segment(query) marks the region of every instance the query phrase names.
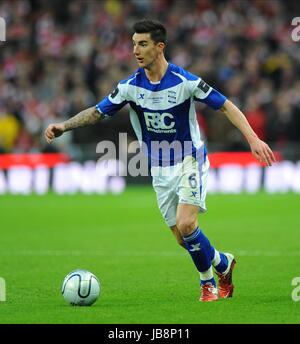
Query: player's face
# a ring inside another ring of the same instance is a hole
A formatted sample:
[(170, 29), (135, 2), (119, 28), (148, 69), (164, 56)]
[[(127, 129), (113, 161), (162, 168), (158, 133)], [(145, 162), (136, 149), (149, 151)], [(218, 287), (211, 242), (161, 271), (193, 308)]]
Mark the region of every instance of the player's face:
[(159, 55), (162, 51), (162, 48), (161, 43), (156, 44), (151, 38), (149, 33), (135, 33), (132, 38), (133, 42), (133, 53), (136, 59), (139, 66), (139, 67), (146, 68), (150, 68), (157, 59)]

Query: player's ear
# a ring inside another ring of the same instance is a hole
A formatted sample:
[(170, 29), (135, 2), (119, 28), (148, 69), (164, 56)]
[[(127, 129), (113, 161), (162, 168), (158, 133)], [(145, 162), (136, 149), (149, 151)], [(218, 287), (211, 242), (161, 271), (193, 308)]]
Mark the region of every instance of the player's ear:
[(159, 50), (163, 51), (165, 47), (165, 43), (161, 42), (160, 42), (156, 45), (161, 49)]

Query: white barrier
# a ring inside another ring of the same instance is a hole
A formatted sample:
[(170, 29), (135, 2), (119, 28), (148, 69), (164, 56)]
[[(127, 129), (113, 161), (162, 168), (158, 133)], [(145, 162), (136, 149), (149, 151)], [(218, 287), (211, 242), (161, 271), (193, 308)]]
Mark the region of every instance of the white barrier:
[(100, 166), (93, 161), (86, 161), (83, 165), (77, 162), (63, 163), (56, 165), (52, 170), (52, 179), (51, 176), (51, 169), (43, 165), (39, 165), (35, 168), (31, 168), (27, 166), (17, 166), (9, 168), (6, 174), (0, 169), (0, 194), (10, 193), (27, 195), (32, 193), (36, 193), (42, 195), (51, 190), (58, 194), (73, 194), (79, 192), (87, 194), (95, 193), (100, 194), (110, 193), (117, 194), (122, 193), (126, 187), (126, 181), (124, 177), (115, 176), (115, 170), (117, 165), (121, 169), (125, 167), (119, 162), (115, 161), (111, 161), (104, 165)]
[(264, 189), (268, 193), (282, 193), (291, 192), (300, 193), (300, 161), (296, 163), (289, 161), (283, 161), (266, 168), (255, 165), (250, 165), (243, 167), (237, 164), (225, 164), (217, 169), (211, 169), (208, 181), (208, 192), (213, 193), (230, 193), (234, 194), (243, 192), (250, 193), (254, 193)]
[[(17, 166), (11, 167), (5, 172), (0, 169), (0, 194), (10, 193), (11, 194), (22, 194), (24, 195), (34, 193), (42, 195), (47, 193), (50, 190), (58, 194), (73, 194), (79, 192), (86, 194), (90, 194), (94, 193), (99, 194), (111, 193), (118, 194), (123, 192), (126, 187), (126, 177), (116, 176), (116, 170), (124, 172), (125, 166), (117, 160), (111, 160), (97, 165), (94, 161), (87, 161), (82, 164), (77, 162), (61, 163), (50, 169), (42, 164), (34, 168), (26, 166)], [(244, 167), (238, 164), (225, 164), (217, 169), (211, 168), (208, 180), (208, 192), (211, 193), (237, 194), (242, 192), (253, 193), (263, 190), (269, 193), (282, 193), (291, 192), (300, 193), (300, 161), (296, 163), (288, 161), (283, 161), (273, 165), (272, 167), (265, 168), (255, 165), (248, 165)]]

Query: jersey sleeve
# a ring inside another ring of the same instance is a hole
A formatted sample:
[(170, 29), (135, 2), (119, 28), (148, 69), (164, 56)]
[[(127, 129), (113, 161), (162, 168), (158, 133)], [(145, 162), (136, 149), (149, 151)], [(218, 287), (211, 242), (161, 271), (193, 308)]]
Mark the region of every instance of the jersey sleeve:
[(194, 84), (192, 90), (192, 94), (195, 100), (204, 103), (210, 107), (216, 110), (220, 109), (224, 104), (227, 98), (222, 94), (207, 84), (203, 79), (199, 78)]
[(127, 102), (126, 92), (126, 88), (124, 84), (119, 83), (118, 85), (111, 94), (102, 99), (97, 105), (96, 103), (96, 108), (98, 111), (106, 116), (112, 117), (115, 113), (119, 111), (122, 107), (126, 105), (128, 101)]

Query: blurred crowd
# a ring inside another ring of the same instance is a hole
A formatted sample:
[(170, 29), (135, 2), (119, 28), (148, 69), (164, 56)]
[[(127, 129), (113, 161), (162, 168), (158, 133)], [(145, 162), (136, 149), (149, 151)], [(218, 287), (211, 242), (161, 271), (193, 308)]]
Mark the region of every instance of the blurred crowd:
[[(300, 14), (300, 5), (298, 1), (261, 0), (255, 1), (242, 0), (230, 1), (195, 0), (26, 0), (1, 0), (0, 5), (0, 16), (6, 20), (6, 42), (0, 42), (0, 152), (30, 152), (56, 150), (74, 151), (76, 146), (96, 142), (106, 137), (113, 137), (117, 132), (126, 131), (131, 134), (128, 112), (125, 108), (110, 121), (91, 127), (74, 131), (66, 135), (50, 148), (43, 138), (43, 131), (49, 123), (63, 120), (96, 103), (113, 90), (118, 81), (124, 79), (135, 71), (137, 67), (132, 54), (132, 24), (137, 20), (144, 18), (158, 19), (164, 23), (168, 31), (168, 42), (166, 53), (168, 60), (189, 70), (223, 93), (240, 107), (259, 136), (278, 149), (300, 141), (300, 43), (292, 40), (292, 18)], [(235, 150), (246, 149), (245, 141), (222, 114), (200, 104), (197, 107), (199, 122), (204, 136), (212, 147), (222, 150)]]

